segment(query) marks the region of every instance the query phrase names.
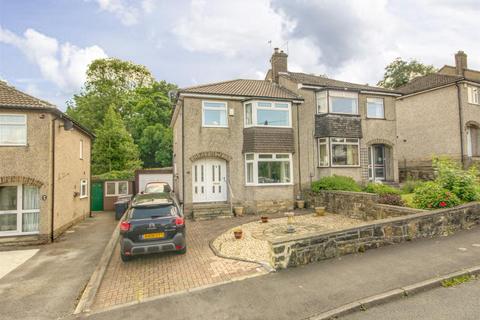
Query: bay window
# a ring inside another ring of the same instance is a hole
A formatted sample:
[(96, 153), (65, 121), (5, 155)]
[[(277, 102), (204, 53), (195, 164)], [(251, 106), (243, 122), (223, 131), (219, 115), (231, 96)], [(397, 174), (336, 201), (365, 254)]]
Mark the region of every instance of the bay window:
[(353, 138), (330, 138), (331, 144), (331, 160), (332, 166), (359, 166), (359, 139)]
[(38, 233), (39, 229), (40, 201), (39, 188), (34, 186), (24, 185), (2, 185), (0, 188), (0, 236), (4, 235), (27, 234)]
[(328, 91), (321, 91), (316, 93), (317, 107), (317, 113), (321, 114), (322, 113), (328, 113), (327, 93), (327, 92)]
[(372, 118), (383, 119), (385, 118), (384, 111), (384, 100), (379, 98), (367, 98), (367, 118)]
[(27, 144), (27, 132), (26, 115), (10, 114), (0, 114), (0, 145), (7, 146), (23, 146)]
[(250, 101), (245, 104), (245, 127), (258, 126), (281, 127), (291, 127), (291, 104), (288, 102), (278, 102), (256, 101)]
[(330, 90), (328, 91), (320, 91), (316, 93), (317, 114), (328, 113), (358, 115), (358, 92), (340, 91)]
[(246, 183), (248, 185), (286, 185), (292, 183), (292, 163), (291, 154), (264, 154), (250, 153), (245, 155), (245, 161)]
[(202, 127), (228, 127), (227, 116), (227, 102), (216, 102), (202, 101)]
[(472, 104), (480, 104), (480, 88), (478, 87), (472, 86), (468, 86), (468, 102)]
[(328, 167), (329, 163), (329, 147), (328, 138), (322, 138), (318, 139), (319, 165), (321, 167)]

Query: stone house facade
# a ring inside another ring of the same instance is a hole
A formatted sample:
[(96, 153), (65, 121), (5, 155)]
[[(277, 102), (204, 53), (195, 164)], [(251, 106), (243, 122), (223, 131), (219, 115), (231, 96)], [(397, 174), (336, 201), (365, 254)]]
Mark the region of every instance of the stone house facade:
[(444, 65), (438, 72), (414, 79), (406, 85), (398, 89), (403, 95), (396, 100), (399, 163), (401, 178), (409, 176), (424, 178), (429, 178), (433, 177), (432, 162), (432, 156), (448, 157), (462, 163), (465, 168), (480, 161), (480, 71), (468, 69), (467, 56), (464, 52), (460, 51), (455, 55), (455, 66)]
[(90, 214), (90, 170), (92, 134), (58, 110), (55, 106), (26, 94), (0, 81), (0, 244), (39, 243), (51, 241), (72, 225)]
[(377, 180), (398, 182), (398, 165), (396, 149), (395, 100), (399, 93), (385, 89), (333, 80), (324, 77), (288, 72), (287, 55), (276, 48), (271, 59), (271, 68), (265, 80), (233, 80), (187, 88), (179, 91), (171, 124), (173, 131), (174, 190), (183, 204), (185, 212), (200, 215), (205, 208), (210, 212), (228, 215), (233, 205), (245, 206), (247, 212), (258, 213), (291, 209), (296, 198), (302, 195), (302, 190), (309, 187), (312, 181), (331, 174), (348, 175), (359, 181)]

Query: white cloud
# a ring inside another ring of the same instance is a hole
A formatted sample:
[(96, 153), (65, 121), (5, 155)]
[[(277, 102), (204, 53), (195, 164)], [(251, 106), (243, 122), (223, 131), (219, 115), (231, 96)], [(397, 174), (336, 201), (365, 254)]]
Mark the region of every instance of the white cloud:
[(137, 24), (142, 14), (147, 14), (152, 12), (154, 8), (154, 4), (153, 0), (132, 1), (118, 0), (96, 0), (101, 10), (109, 12), (115, 15), (124, 25), (129, 26)]
[(64, 92), (72, 92), (77, 90), (84, 84), (86, 76), (86, 71), (89, 63), (96, 59), (108, 57), (103, 49), (96, 45), (80, 48), (67, 42), (60, 44), (56, 39), (43, 34), (33, 29), (27, 29), (22, 37), (0, 26), (0, 42), (12, 45), (18, 48), (30, 61), (38, 66), (43, 77), (57, 86)]

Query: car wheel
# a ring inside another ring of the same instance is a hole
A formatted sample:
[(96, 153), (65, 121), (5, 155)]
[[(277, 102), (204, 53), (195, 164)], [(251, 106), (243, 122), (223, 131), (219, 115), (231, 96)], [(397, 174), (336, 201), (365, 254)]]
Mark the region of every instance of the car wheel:
[(177, 252), (180, 254), (185, 254), (187, 251), (187, 247), (185, 245), (185, 247)]
[(121, 254), (121, 259), (123, 262), (127, 262), (132, 260), (133, 258), (132, 256), (128, 256), (123, 254)]

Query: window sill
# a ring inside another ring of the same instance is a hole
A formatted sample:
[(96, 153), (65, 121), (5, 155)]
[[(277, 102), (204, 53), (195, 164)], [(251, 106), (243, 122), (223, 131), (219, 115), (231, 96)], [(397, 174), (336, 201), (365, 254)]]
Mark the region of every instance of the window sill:
[(88, 195), (84, 196), (80, 196), (79, 199), (87, 199), (88, 197)]
[(336, 168), (359, 168), (362, 166), (360, 165), (332, 165), (329, 167)]
[(39, 233), (39, 231), (29, 232), (21, 232), (13, 231), (15, 232), (5, 231), (0, 231), (0, 237), (24, 236), (38, 235)]
[(367, 120), (388, 120), (385, 118), (379, 118), (369, 117), (364, 118)]
[(249, 125), (251, 126), (246, 126), (243, 128), (283, 128), (290, 129), (293, 127), (291, 126), (280, 126), (264, 125)]
[(202, 125), (202, 128), (230, 128), (227, 126), (222, 126), (206, 125)]
[(27, 144), (0, 144), (0, 147), (26, 147), (29, 145)]
[(246, 184), (245, 187), (270, 187), (287, 186), (293, 186), (293, 183), (273, 183), (271, 184)]

